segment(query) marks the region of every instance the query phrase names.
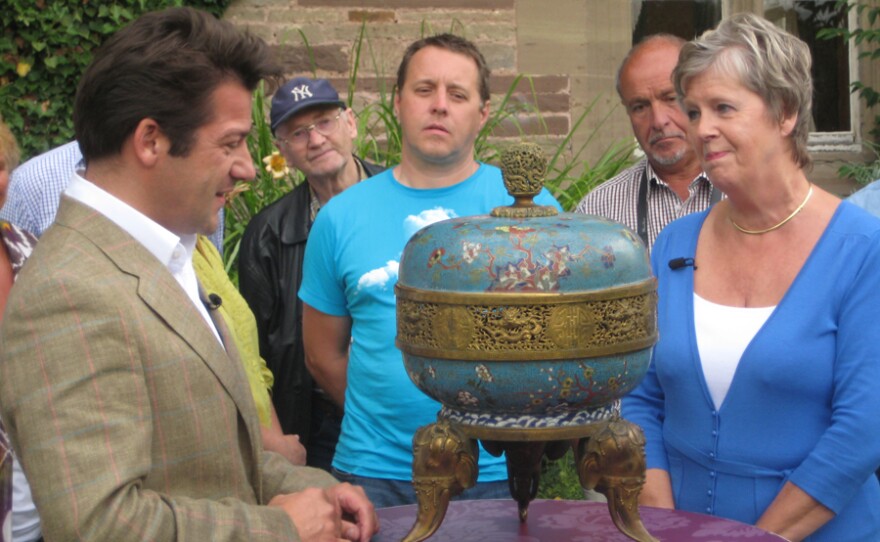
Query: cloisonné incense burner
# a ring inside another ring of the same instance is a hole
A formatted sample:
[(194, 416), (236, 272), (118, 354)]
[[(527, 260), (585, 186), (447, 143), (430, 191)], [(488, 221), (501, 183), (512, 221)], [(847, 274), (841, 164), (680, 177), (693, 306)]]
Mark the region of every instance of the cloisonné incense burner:
[(590, 215), (558, 213), (555, 208), (535, 205), (531, 200), (541, 190), (547, 163), (537, 145), (521, 144), (502, 155), (502, 174), (515, 205), (496, 208), (489, 216), (461, 217), (436, 223), (417, 232), (407, 244), (400, 263), (397, 287), (398, 343), (410, 378), (422, 391), (442, 404), (437, 423), (420, 429), (414, 439), (414, 481), (420, 505), (419, 517), (406, 541), (424, 540), (436, 531), (442, 521), (449, 498), (476, 482), (476, 438), (494, 455), (506, 452), (511, 494), (519, 503), (521, 521), (526, 521), (528, 503), (536, 496), (541, 455), (557, 458), (574, 445), (582, 486), (607, 493), (611, 514), (621, 531), (636, 540), (653, 541), (640, 522), (635, 499), (644, 481), (644, 441), (639, 429), (619, 417), (619, 399), (638, 385), (647, 370), (656, 338), (656, 284), (643, 242), (623, 225)]

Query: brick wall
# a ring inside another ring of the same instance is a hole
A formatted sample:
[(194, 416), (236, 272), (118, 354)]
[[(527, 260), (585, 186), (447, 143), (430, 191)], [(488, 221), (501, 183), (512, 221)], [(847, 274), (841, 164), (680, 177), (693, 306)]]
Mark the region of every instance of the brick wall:
[[(353, 103), (356, 111), (366, 103), (375, 103), (382, 92), (390, 96), (399, 62), (406, 46), (423, 36), (448, 31), (463, 35), (477, 44), (492, 70), (490, 82), (493, 105), (500, 103), (520, 72), (517, 57), (517, 21), (514, 0), (426, 0), (420, 1), (388, 0), (235, 0), (224, 17), (237, 25), (246, 27), (270, 43), (289, 77), (314, 74), (329, 79), (342, 94), (347, 94), (351, 75), (358, 53), (354, 49), (363, 30)], [(513, 103), (525, 104), (539, 114), (524, 112), (518, 115), (519, 123), (505, 122), (494, 132), (497, 137), (520, 138), (519, 128), (531, 139), (551, 144), (564, 138), (571, 129), (570, 79), (568, 75), (538, 73), (520, 81), (512, 98)]]
[[(534, 96), (528, 83), (521, 81), (512, 98), (515, 102), (533, 105), (541, 115), (520, 113), (517, 118), (526, 138), (554, 149), (569, 133), (580, 116), (593, 107), (569, 140), (569, 160), (576, 150), (585, 148), (578, 159), (592, 163), (613, 143), (633, 136), (613, 86), (617, 66), (631, 46), (632, 10), (630, 0), (233, 0), (224, 18), (255, 33), (271, 43), (289, 76), (316, 74), (329, 79), (346, 95), (355, 55), (354, 47), (363, 25), (365, 31), (354, 88), (354, 110), (378, 102), (380, 93), (390, 94), (397, 65), (406, 46), (422, 36), (451, 30), (476, 42), (492, 69), (493, 104), (497, 107), (518, 73), (532, 77)], [(837, 180), (836, 170), (844, 162), (869, 159), (870, 155), (851, 152), (813, 152), (815, 167), (810, 178), (842, 196), (852, 191), (853, 183)], [(724, 0), (726, 13), (761, 10), (762, 0)], [(864, 59), (860, 63), (860, 76), (877, 87), (880, 71), (873, 62)], [(515, 123), (507, 122), (495, 131), (496, 138), (520, 138)], [(869, 122), (874, 115), (863, 115), (862, 122)]]

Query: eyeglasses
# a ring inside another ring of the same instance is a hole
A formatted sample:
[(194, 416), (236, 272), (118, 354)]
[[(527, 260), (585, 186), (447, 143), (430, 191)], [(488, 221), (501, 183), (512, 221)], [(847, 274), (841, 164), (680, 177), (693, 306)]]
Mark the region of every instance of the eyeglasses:
[(345, 111), (341, 111), (334, 117), (329, 117), (320, 119), (314, 123), (299, 128), (290, 133), (286, 138), (276, 138), (281, 142), (294, 146), (302, 146), (307, 144), (310, 139), (312, 130), (316, 130), (320, 134), (325, 137), (329, 136), (337, 130), (340, 118)]

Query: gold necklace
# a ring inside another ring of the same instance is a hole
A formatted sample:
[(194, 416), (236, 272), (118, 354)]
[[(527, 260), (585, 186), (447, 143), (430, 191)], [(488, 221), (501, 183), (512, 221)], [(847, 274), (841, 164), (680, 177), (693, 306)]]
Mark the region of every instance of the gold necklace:
[(810, 199), (813, 193), (813, 187), (810, 182), (808, 193), (800, 205), (789, 215), (780, 222), (775, 225), (765, 229), (755, 230), (750, 230), (740, 226), (728, 215), (729, 222), (740, 232), (751, 235), (758, 235), (773, 231), (783, 226), (797, 215), (805, 206)]

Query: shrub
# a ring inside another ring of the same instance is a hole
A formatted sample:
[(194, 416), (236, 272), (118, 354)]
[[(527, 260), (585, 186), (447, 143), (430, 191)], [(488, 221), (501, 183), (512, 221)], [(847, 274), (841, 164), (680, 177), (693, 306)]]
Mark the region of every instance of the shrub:
[(142, 13), (171, 6), (188, 5), (206, 10), (219, 17), (232, 0), (118, 0), (114, 2), (103, 2), (39, 0), (5, 0), (0, 15), (0, 108), (0, 114), (16, 135), (25, 158), (43, 152), (73, 139), (72, 105), (79, 76), (91, 60), (92, 52), (105, 38)]
[(558, 460), (552, 461), (544, 457), (541, 466), (541, 476), (537, 498), (546, 499), (585, 500), (584, 492), (581, 487), (575, 464), (573, 451), (569, 449), (563, 457)]

